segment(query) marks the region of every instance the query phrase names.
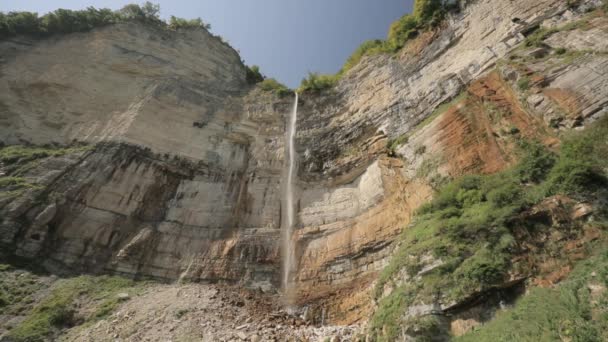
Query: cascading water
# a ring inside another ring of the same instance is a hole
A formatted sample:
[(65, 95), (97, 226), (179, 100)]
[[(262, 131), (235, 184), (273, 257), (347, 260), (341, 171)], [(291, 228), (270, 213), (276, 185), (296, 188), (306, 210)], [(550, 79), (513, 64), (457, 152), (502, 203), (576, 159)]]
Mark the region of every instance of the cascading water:
[(295, 269), (294, 257), (295, 249), (293, 245), (293, 228), (295, 219), (294, 206), (294, 180), (296, 165), (296, 161), (294, 139), (296, 131), (296, 127), (298, 104), (298, 95), (296, 92), (294, 104), (290, 116), (289, 125), (287, 131), (287, 138), (289, 161), (284, 198), (284, 202), (286, 207), (286, 219), (282, 221), (284, 225), (283, 230), (283, 273), (282, 284), (285, 295), (289, 296), (290, 275)]

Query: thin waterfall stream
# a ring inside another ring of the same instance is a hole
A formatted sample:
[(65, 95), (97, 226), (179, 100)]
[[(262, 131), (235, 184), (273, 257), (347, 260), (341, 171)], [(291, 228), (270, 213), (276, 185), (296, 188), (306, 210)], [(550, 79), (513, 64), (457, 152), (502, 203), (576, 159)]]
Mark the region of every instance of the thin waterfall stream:
[(295, 101), (290, 115), (290, 119), (287, 131), (287, 138), (289, 160), (284, 202), (286, 207), (286, 218), (284, 221), (282, 246), (283, 250), (282, 284), (284, 292), (288, 298), (290, 295), (290, 276), (295, 270), (295, 251), (293, 237), (293, 230), (295, 221), (294, 198), (294, 180), (297, 166), (296, 163), (296, 155), (294, 143), (296, 128), (298, 104), (298, 94), (295, 92)]

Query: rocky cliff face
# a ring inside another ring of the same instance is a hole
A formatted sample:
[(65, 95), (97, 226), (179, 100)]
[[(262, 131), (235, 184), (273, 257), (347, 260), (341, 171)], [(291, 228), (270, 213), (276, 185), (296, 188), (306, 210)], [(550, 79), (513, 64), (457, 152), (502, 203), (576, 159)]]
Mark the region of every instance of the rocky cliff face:
[(120, 24), (86, 33), (60, 36), (40, 41), (23, 38), (2, 42), (2, 136), (4, 144), (66, 144), (76, 141), (97, 146), (85, 152), (46, 160), (43, 165), (21, 174), (40, 185), (15, 202), (5, 203), (2, 240), (17, 255), (32, 258), (44, 256), (47, 263), (82, 271), (115, 271), (134, 275), (170, 279), (180, 278), (257, 282), (268, 288), (278, 271), (281, 173), (283, 166), (284, 116), (289, 103), (251, 89), (245, 81), (245, 69), (235, 51), (203, 30), (171, 32), (137, 24)]
[[(368, 56), (347, 74), (333, 91), (310, 97), (303, 96), (298, 136), (301, 187), (299, 245), (300, 262), (298, 278), (301, 297), (307, 302), (319, 298), (323, 306), (330, 306), (338, 322), (353, 322), (369, 313), (367, 291), (386, 262), (396, 236), (408, 224), (415, 209), (431, 197), (433, 186), (442, 178), (474, 173), (494, 173), (515, 162), (514, 143), (521, 138), (539, 139), (549, 146), (557, 144), (553, 129), (579, 127), (606, 113), (606, 59), (601, 46), (566, 62), (530, 57), (535, 51), (514, 52), (530, 34), (542, 27), (550, 28), (567, 26), (582, 18), (587, 10), (599, 4), (593, 1), (584, 3), (574, 11), (561, 1), (476, 1), (458, 14), (454, 14), (442, 28), (425, 33), (407, 45), (398, 56)], [(550, 41), (562, 41), (552, 48), (567, 47), (563, 36), (577, 35), (590, 46), (604, 35), (599, 27), (605, 18), (591, 19), (591, 28), (555, 33)], [(516, 85), (517, 80), (530, 78), (533, 90), (521, 92)], [(384, 158), (388, 141), (400, 161)], [(504, 133), (515, 129), (522, 134), (514, 138)], [(366, 191), (362, 184), (376, 182)], [(497, 118), (498, 111), (511, 115)], [(379, 170), (383, 177), (372, 178)], [(551, 49), (540, 48), (547, 55)], [(517, 59), (513, 64), (502, 62)]]
[[(236, 52), (204, 31), (167, 32), (136, 24), (121, 24), (88, 32), (35, 41), (22, 37), (0, 43), (0, 135), (4, 144), (65, 145), (77, 141), (90, 147), (38, 158), (15, 170), (5, 162), (1, 169), (9, 176), (17, 174), (31, 185), (24, 191), (4, 191), (0, 198), (3, 218), (0, 235), (4, 253), (44, 261), (46, 267), (57, 271), (110, 272), (169, 280), (228, 281), (266, 289), (277, 288), (280, 271), (281, 180), (284, 167), (284, 132), (291, 99), (281, 99), (245, 83), (245, 70)], [(415, 209), (429, 200), (441, 179), (471, 173), (494, 173), (514, 163), (513, 146), (520, 137), (536, 138), (553, 147), (557, 130), (581, 127), (606, 113), (608, 94), (605, 15), (585, 19), (589, 26), (576, 26), (551, 34), (543, 48), (516, 49), (539, 27), (561, 27), (584, 19), (586, 10), (599, 5), (599, 1), (584, 1), (574, 10), (562, 1), (501, 1), (479, 0), (452, 14), (442, 27), (413, 39), (397, 56), (367, 56), (340, 81), (335, 89), (319, 94), (302, 94), (297, 126), (297, 146), (299, 163), (296, 238), (297, 271), (294, 276), (297, 304), (312, 306), (317, 314), (337, 323), (352, 323), (369, 317), (373, 304), (369, 292), (379, 272), (387, 263), (397, 236), (410, 221)], [(559, 57), (553, 52), (562, 46), (574, 53)], [(523, 90), (516, 85), (526, 79), (530, 88)], [(498, 111), (512, 114), (498, 117)]]

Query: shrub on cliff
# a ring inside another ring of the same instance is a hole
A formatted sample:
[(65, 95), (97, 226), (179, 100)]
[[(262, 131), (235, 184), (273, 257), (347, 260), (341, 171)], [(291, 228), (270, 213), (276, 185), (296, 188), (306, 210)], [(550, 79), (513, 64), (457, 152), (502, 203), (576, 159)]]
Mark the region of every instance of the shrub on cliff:
[(184, 29), (203, 28), (207, 30), (211, 30), (211, 25), (203, 22), (201, 18), (192, 19), (190, 20), (173, 16), (171, 16), (168, 25), (169, 28), (175, 30), (180, 29)]
[(342, 74), (346, 72), (356, 66), (365, 55), (369, 55), (377, 53), (387, 52), (386, 43), (382, 40), (368, 40), (358, 47), (355, 51), (347, 60), (338, 74)]
[(414, 5), (413, 14), (417, 21), (422, 25), (436, 25), (442, 20), (445, 13), (446, 7), (444, 0), (415, 0)]
[(4, 13), (0, 12), (0, 39), (18, 34), (35, 34), (40, 31), (39, 24), (39, 19), (37, 13), (27, 12), (14, 12)]
[[(503, 284), (512, 267), (514, 248), (517, 244), (515, 237), (521, 229), (533, 231), (549, 227), (540, 222), (519, 221), (519, 213), (530, 208), (547, 197), (558, 194), (589, 200), (602, 198), (608, 189), (606, 178), (608, 160), (602, 157), (608, 155), (608, 116), (582, 131), (572, 133), (564, 138), (559, 152), (555, 154), (539, 143), (521, 143), (520, 163), (512, 168), (493, 175), (469, 175), (452, 181), (439, 190), (432, 201), (419, 209), (412, 224), (404, 230), (400, 243), (388, 266), (382, 272), (377, 283), (375, 295), (379, 299), (388, 284), (396, 287), (392, 294), (380, 300), (378, 309), (372, 318), (370, 329), (375, 340), (386, 341), (394, 340), (409, 306), (420, 303), (429, 303), (439, 297), (446, 302), (460, 302), (473, 295)], [(422, 274), (418, 274), (428, 263), (428, 258), (441, 263)], [(393, 283), (402, 277), (402, 270), (406, 271), (411, 280), (401, 285)], [(602, 208), (598, 208), (598, 219), (605, 218)]]
[(388, 45), (392, 51), (397, 51), (403, 47), (408, 40), (416, 36), (418, 32), (419, 24), (417, 18), (413, 15), (406, 15), (390, 25), (387, 41)]
[(279, 96), (279, 97), (283, 97), (288, 95), (292, 93), (292, 91), (284, 85), (277, 81), (276, 79), (272, 78), (266, 78), (260, 83), (260, 87), (263, 91), (272, 92), (273, 92)]
[(116, 23), (134, 21), (169, 29), (196, 28), (210, 29), (210, 25), (206, 24), (199, 18), (189, 20), (172, 16), (167, 24), (159, 16), (160, 6), (146, 1), (142, 6), (135, 4), (128, 4), (116, 12), (106, 8), (98, 9), (90, 7), (84, 10), (75, 10), (59, 9), (39, 17), (37, 13), (27, 12), (18, 12), (0, 13), (0, 39), (6, 38), (20, 34), (40, 36), (47, 36), (55, 34), (63, 34), (77, 32), (85, 32), (97, 27), (101, 27)]
[(303, 79), (299, 90), (303, 92), (320, 92), (327, 89), (332, 88), (337, 82), (339, 78), (339, 75), (327, 75), (310, 72), (307, 78)]
[(260, 70), (259, 66), (255, 65), (251, 66), (246, 66), (246, 79), (249, 84), (256, 84), (262, 82), (265, 78), (260, 71)]
[(159, 15), (160, 11), (160, 6), (147, 1), (141, 6), (134, 4), (129, 4), (125, 6), (117, 12), (118, 16), (123, 20), (128, 21), (138, 21), (147, 23), (160, 24), (164, 24), (164, 22), (160, 19)]

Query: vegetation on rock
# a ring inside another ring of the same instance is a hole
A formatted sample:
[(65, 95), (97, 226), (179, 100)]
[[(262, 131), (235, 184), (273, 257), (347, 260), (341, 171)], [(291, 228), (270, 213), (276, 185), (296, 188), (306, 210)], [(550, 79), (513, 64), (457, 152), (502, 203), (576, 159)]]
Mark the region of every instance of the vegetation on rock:
[(491, 322), (472, 332), (456, 339), (456, 341), (486, 342), (501, 341), (583, 341), (588, 342), (608, 340), (608, 307), (604, 304), (608, 303), (608, 255), (605, 244), (594, 248), (603, 251), (588, 259), (581, 262), (576, 266), (566, 281), (554, 288), (534, 288), (511, 308), (498, 312), (497, 316)]
[[(22, 322), (9, 332), (8, 337), (17, 342), (24, 341), (30, 342), (45, 341), (52, 338), (61, 329), (94, 321), (105, 317), (112, 312), (122, 299), (117, 294), (121, 292), (133, 294), (138, 292), (138, 285), (131, 280), (119, 277), (103, 276), (80, 276), (75, 278), (63, 279), (56, 282), (51, 289), (50, 293), (45, 297), (27, 314)], [(78, 312), (78, 307), (86, 304), (87, 313)]]
[(344, 74), (357, 65), (364, 56), (385, 53), (393, 53), (397, 52), (405, 45), (407, 41), (417, 36), (419, 32), (431, 29), (439, 24), (443, 19), (448, 10), (453, 9), (456, 5), (448, 5), (444, 0), (414, 0), (414, 6), (413, 13), (405, 15), (398, 20), (391, 24), (386, 40), (369, 40), (360, 45), (347, 60), (339, 72), (334, 75), (322, 75), (315, 73), (309, 73), (308, 77), (302, 80), (299, 91), (309, 91), (318, 92), (333, 87)]
[(171, 16), (168, 24), (168, 28), (173, 30), (184, 29), (192, 29), (203, 28), (206, 30), (211, 30), (211, 25), (203, 22), (200, 18), (190, 19), (190, 20), (173, 16)]
[(43, 37), (55, 34), (63, 34), (88, 31), (95, 28), (122, 22), (135, 21), (173, 30), (185, 28), (197, 28), (210, 29), (210, 25), (204, 23), (200, 18), (189, 20), (172, 16), (168, 23), (159, 18), (160, 7), (150, 2), (146, 2), (140, 6), (136, 4), (128, 4), (116, 12), (106, 8), (99, 9), (92, 7), (82, 10), (75, 10), (59, 9), (41, 16), (32, 12), (16, 12), (0, 13), (0, 40), (20, 34), (39, 36)]
[(320, 92), (327, 89), (332, 88), (337, 82), (340, 76), (336, 75), (326, 75), (310, 72), (307, 78), (303, 79), (300, 87), (298, 91), (311, 92)]
[(255, 65), (251, 66), (246, 66), (246, 79), (249, 84), (256, 84), (262, 82), (266, 78), (262, 74), (260, 70), (259, 66)]
[(260, 88), (264, 91), (269, 92), (273, 92), (280, 97), (284, 97), (288, 95), (293, 93), (294, 92), (273, 78), (265, 78), (260, 84)]
[(48, 157), (57, 157), (67, 154), (83, 152), (91, 148), (88, 146), (60, 147), (56, 146), (35, 146), (13, 145), (0, 148), (0, 166), (3, 173), (0, 176), (0, 200), (9, 197), (13, 197), (20, 194), (24, 190), (38, 187), (35, 181), (26, 177), (28, 171), (39, 165), (41, 160)]
[[(528, 230), (535, 233), (549, 228), (538, 222), (521, 222), (517, 220), (518, 215), (550, 196), (561, 194), (584, 200), (592, 199), (607, 188), (606, 171), (608, 161), (594, 156), (608, 155), (608, 142), (600, 137), (608, 135), (608, 118), (604, 118), (585, 131), (570, 134), (564, 137), (560, 153), (551, 152), (539, 143), (522, 143), (520, 161), (515, 167), (493, 175), (472, 175), (453, 180), (438, 191), (432, 202), (420, 208), (413, 223), (403, 231), (399, 246), (389, 264), (380, 275), (374, 296), (379, 299), (379, 306), (371, 321), (371, 331), (377, 340), (392, 341), (406, 322), (401, 321), (408, 307), (417, 303), (446, 302), (459, 302), (473, 295), (501, 285), (508, 280), (508, 274), (518, 267), (511, 262), (517, 251), (516, 230)], [(387, 296), (382, 298), (386, 286), (396, 288)], [(404, 271), (412, 279), (418, 276), (418, 280), (402, 281)], [(425, 267), (430, 268), (421, 273)]]
[(294, 92), (284, 85), (273, 78), (268, 78), (261, 73), (259, 66), (254, 65), (252, 66), (246, 66), (246, 79), (249, 84), (254, 85), (258, 84), (261, 90), (267, 92), (273, 92), (280, 97), (284, 97)]

